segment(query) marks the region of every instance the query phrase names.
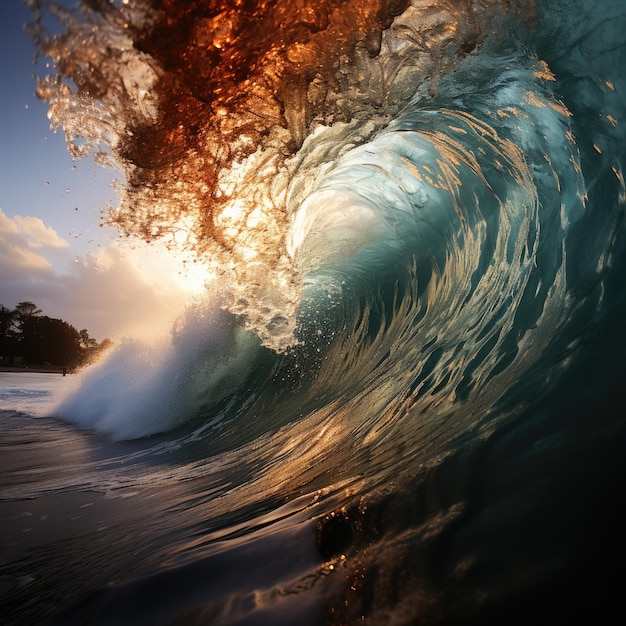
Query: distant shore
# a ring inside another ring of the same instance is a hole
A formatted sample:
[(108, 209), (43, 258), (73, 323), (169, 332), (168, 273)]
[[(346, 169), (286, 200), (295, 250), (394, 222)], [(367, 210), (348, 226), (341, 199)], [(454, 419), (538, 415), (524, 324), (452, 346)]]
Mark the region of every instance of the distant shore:
[[(63, 368), (45, 367), (38, 367), (34, 366), (32, 367), (0, 366), (0, 373), (4, 372), (9, 373), (54, 373), (63, 374), (64, 371)], [(71, 373), (68, 369), (66, 372)]]

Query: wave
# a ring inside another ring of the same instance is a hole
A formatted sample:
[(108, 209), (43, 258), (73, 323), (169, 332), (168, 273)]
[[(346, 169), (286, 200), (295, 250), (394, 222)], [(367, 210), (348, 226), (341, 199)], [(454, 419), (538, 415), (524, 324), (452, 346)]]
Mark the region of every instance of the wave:
[[(202, 598), (199, 586), (229, 559), (276, 551), (283, 538), (294, 555), (306, 553), (289, 583), (272, 569), (267, 594), (233, 576), (223, 597), (190, 606), (163, 598), (174, 613), (200, 621), (214, 609), (227, 624), (279, 613), (283, 598), (306, 598), (333, 623), (382, 622), (468, 623), (485, 605), (496, 623), (512, 619), (498, 603), (535, 594), (552, 572), (568, 570), (575, 531), (601, 526), (593, 517), (605, 504), (592, 484), (604, 482), (603, 453), (616, 462), (624, 428), (607, 404), (619, 387), (624, 301), (624, 135), (626, 71), (622, 62), (626, 16), (622, 0), (565, 0), (454, 2), (445, 0), (292, 2), (90, 0), (71, 10), (57, 2), (33, 0), (32, 36), (56, 69), (38, 85), (53, 123), (63, 127), (73, 155), (92, 154), (121, 171), (120, 203), (106, 218), (129, 238), (160, 239), (207, 265), (207, 293), (149, 347), (131, 338), (75, 379), (76, 386), (53, 411), (55, 415), (118, 440), (112, 447), (134, 452), (84, 466), (63, 485), (29, 485), (28, 497), (77, 488), (144, 489), (155, 481), (169, 495), (152, 500), (138, 534), (147, 536), (141, 578), (106, 592), (109, 612), (127, 619), (125, 596), (155, 598), (148, 592), (179, 576)], [(589, 515), (580, 514), (578, 484), (588, 485)], [(583, 458), (593, 459), (576, 479), (564, 478)], [(166, 536), (157, 564), (150, 538)], [(536, 530), (547, 518), (559, 533)]]
[[(243, 26), (252, 18), (274, 22), (285, 8), (276, 2), (271, 14), (239, 12), (229, 6), (218, 14), (211, 4), (198, 3), (182, 11), (183, 23), (163, 34), (165, 15), (146, 3), (83, 7), (84, 15), (55, 8), (67, 31), (56, 38), (37, 31), (40, 48), (57, 60), (58, 76), (41, 81), (40, 95), (49, 101), (53, 120), (63, 124), (75, 154), (109, 143), (100, 156), (122, 168), (127, 180), (120, 204), (110, 217), (126, 234), (167, 238), (183, 224), (193, 233), (184, 241), (221, 276), (206, 297), (229, 313), (190, 314), (176, 325), (172, 338), (148, 357), (130, 342), (81, 381), (82, 389), (56, 412), (118, 437), (141, 436), (166, 430), (193, 419), (244, 385), (260, 350), (274, 350), (269, 369), (290, 370), (290, 379), (312, 380), (355, 396), (374, 395), (410, 414), (463, 402), (484, 414), (541, 359), (549, 379), (565, 363), (581, 323), (576, 312), (596, 307), (620, 211), (603, 211), (591, 195), (598, 184), (622, 203), (620, 104), (616, 95), (614, 66), (603, 76), (578, 80), (567, 58), (544, 59), (546, 36), (561, 23), (544, 18), (543, 27), (536, 27), (534, 13), (526, 12), (525, 24), (498, 3), (480, 9), (412, 1), (386, 25), (378, 29), (379, 49), (369, 51), (362, 31), (324, 52), (318, 44), (364, 8), (355, 2), (334, 22), (312, 33), (306, 45), (294, 40), (282, 56), (314, 54), (321, 64), (314, 76), (303, 60), (276, 77), (267, 64), (280, 63), (265, 31), (256, 42)], [(215, 54), (205, 51), (209, 84), (200, 95), (195, 75), (179, 77), (174, 86), (185, 94), (173, 103), (172, 82), (181, 71), (157, 41), (186, 35), (177, 45), (191, 54), (210, 33)], [(239, 46), (259, 56), (238, 79), (221, 71)], [(273, 101), (253, 110), (250, 103), (262, 79), (278, 81)], [(588, 132), (589, 104), (593, 103), (595, 154), (580, 150)], [(228, 81), (251, 86), (241, 98), (225, 99), (221, 89), (235, 89)], [(278, 42), (291, 41), (289, 28), (305, 25), (299, 8), (293, 24), (275, 35)], [(267, 129), (257, 135), (250, 131), (250, 115), (259, 115)], [(89, 31), (89, 63), (75, 43)], [(220, 53), (226, 26), (239, 35)], [(215, 116), (227, 118), (231, 135), (215, 125)], [(595, 232), (591, 248), (580, 234), (589, 227)], [(301, 95), (280, 96), (302, 80)], [(313, 96), (324, 79), (326, 92), (320, 103)], [(229, 141), (228, 159), (214, 156)], [(268, 114), (279, 99), (282, 115)], [(173, 115), (184, 140), (171, 129)], [(496, 27), (507, 29), (507, 39), (497, 36)], [(159, 132), (148, 141), (147, 127)], [(187, 110), (181, 102), (199, 100)], [(124, 72), (112, 82), (111, 71)]]

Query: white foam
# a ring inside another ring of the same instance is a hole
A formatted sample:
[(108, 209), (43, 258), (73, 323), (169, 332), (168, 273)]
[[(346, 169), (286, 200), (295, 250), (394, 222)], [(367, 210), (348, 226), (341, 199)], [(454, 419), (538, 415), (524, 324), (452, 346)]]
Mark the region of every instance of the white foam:
[(169, 334), (151, 343), (130, 339), (125, 340), (103, 360), (77, 376), (75, 388), (60, 403), (53, 412), (55, 416), (75, 423), (80, 426), (108, 434), (117, 439), (131, 439), (169, 430), (193, 418), (202, 408), (213, 405), (237, 389), (249, 370), (251, 359), (259, 344), (255, 337), (241, 328), (232, 316), (218, 309), (196, 308), (188, 311)]

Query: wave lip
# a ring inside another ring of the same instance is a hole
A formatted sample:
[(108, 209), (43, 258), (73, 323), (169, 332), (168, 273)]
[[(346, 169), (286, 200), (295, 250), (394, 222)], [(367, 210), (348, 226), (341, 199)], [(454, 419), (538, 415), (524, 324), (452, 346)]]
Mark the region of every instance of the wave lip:
[[(53, 125), (63, 128), (74, 156), (90, 154), (121, 171), (120, 202), (106, 219), (123, 234), (149, 241), (157, 239), (211, 257), (224, 278), (225, 307), (246, 319), (267, 344), (281, 350), (287, 347), (301, 284), (284, 246), (294, 207), (287, 207), (288, 186), (303, 142), (321, 126), (352, 124), (374, 127), (355, 141), (363, 143), (401, 112), (416, 93), (435, 93), (441, 77), (455, 68), (460, 59), (479, 50), (483, 39), (496, 28), (493, 21), (516, 12), (532, 18), (532, 1), (464, 3), (383, 0), (345, 3), (338, 0), (319, 0), (305, 7), (285, 0), (244, 7), (237, 1), (158, 2), (154, 0), (81, 4), (74, 10), (52, 0), (32, 3), (34, 17), (30, 28), (41, 54), (53, 58), (55, 72), (41, 79), (37, 92), (48, 104)], [(60, 23), (61, 32), (47, 28), (51, 15)], [(190, 234), (181, 244), (180, 233)]]

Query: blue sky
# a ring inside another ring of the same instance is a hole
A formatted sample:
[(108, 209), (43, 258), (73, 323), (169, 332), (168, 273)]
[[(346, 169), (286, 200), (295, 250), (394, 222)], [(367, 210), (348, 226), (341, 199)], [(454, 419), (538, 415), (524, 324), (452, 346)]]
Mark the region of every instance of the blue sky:
[(46, 116), (47, 108), (34, 94), (36, 87), (35, 73), (42, 72), (43, 59), (36, 67), (33, 62), (34, 46), (23, 27), (29, 16), (29, 9), (18, 0), (2, 0), (0, 7), (0, 125), (0, 304), (11, 307), (24, 300), (34, 301), (47, 315), (64, 319), (78, 328), (86, 328), (97, 339), (131, 333), (135, 327), (149, 328), (149, 321), (171, 316), (192, 287), (197, 288), (197, 280), (181, 281), (180, 266), (163, 251), (144, 252), (117, 240), (114, 230), (100, 227), (101, 211), (118, 200), (110, 185), (118, 174), (88, 160), (73, 161), (66, 149), (63, 131), (53, 132)]
[(87, 161), (73, 162), (66, 148), (62, 131), (53, 132), (46, 116), (46, 105), (35, 97), (36, 82), (34, 75), (40, 69), (42, 62), (36, 67), (33, 63), (34, 47), (28, 35), (24, 32), (23, 25), (29, 18), (29, 10), (18, 0), (4, 0), (0, 8), (1, 83), (3, 87), (0, 99), (0, 119), (2, 123), (2, 184), (0, 188), (0, 206), (6, 214), (34, 214), (45, 220), (64, 237), (81, 238), (76, 243), (77, 251), (86, 252), (91, 248), (86, 243), (92, 238), (101, 244), (105, 238), (110, 240), (113, 233), (101, 233), (97, 226), (100, 208), (115, 200), (115, 196), (109, 186), (116, 173)]

